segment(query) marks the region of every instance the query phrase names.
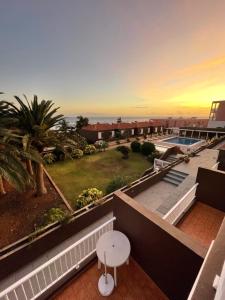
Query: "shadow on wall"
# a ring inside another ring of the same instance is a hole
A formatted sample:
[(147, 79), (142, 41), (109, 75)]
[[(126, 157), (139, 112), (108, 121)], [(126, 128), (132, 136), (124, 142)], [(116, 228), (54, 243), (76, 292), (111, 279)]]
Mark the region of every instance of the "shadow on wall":
[(131, 254), (143, 269), (155, 282), (162, 291), (166, 294), (169, 299), (178, 300), (182, 300), (187, 299), (193, 284), (195, 280), (204, 258), (207, 250), (198, 243), (193, 241), (182, 232), (162, 219), (157, 215), (143, 207), (127, 195), (121, 192), (116, 192), (113, 201), (113, 209), (116, 219), (115, 224), (115, 228), (125, 233), (131, 241)]
[(224, 212), (225, 212), (225, 200), (224, 202), (225, 196), (225, 174), (221, 172), (219, 172), (215, 170), (199, 167), (197, 176), (196, 180), (199, 184), (196, 191), (196, 200), (204, 203), (212, 207), (220, 210)]

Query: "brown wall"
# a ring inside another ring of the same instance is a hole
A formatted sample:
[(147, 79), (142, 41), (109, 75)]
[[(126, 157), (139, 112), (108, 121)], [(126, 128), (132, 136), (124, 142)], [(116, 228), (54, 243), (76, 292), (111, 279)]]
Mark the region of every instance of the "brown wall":
[(215, 120), (218, 121), (225, 121), (225, 102), (223, 101), (222, 100), (219, 104), (219, 105), (216, 112), (216, 116)]
[(174, 146), (169, 148), (160, 156), (161, 161), (162, 160), (166, 160), (168, 157), (168, 156), (172, 155), (183, 154), (183, 153), (178, 146)]
[(0, 281), (4, 278), (35, 259), (43, 254), (52, 248), (58, 245), (64, 241), (68, 238), (74, 235), (83, 229), (87, 227), (104, 216), (112, 211), (112, 200), (109, 201), (99, 206), (98, 206), (78, 217), (71, 223), (56, 227), (52, 231), (45, 234), (36, 240), (21, 247), (21, 249), (16, 249), (10, 253), (0, 256)]
[(148, 188), (161, 180), (166, 174), (169, 170), (169, 168), (162, 170), (158, 173), (151, 176), (147, 178), (142, 181), (139, 182), (135, 185), (127, 189), (126, 189), (125, 193), (131, 197), (133, 197), (137, 195)]
[(225, 171), (225, 151), (224, 149), (220, 149), (219, 151), (218, 160), (217, 160), (219, 163), (218, 169), (224, 171)]
[(143, 269), (167, 296), (172, 300), (181, 300), (186, 299), (189, 293), (202, 263), (206, 250), (190, 239), (182, 232), (162, 219), (157, 215), (143, 207), (130, 197), (121, 192), (117, 192), (114, 197), (113, 204), (114, 215), (116, 215), (115, 228), (125, 233), (128, 237), (131, 243), (131, 255), (140, 265)]
[(201, 167), (199, 167), (197, 176), (196, 180), (199, 184), (196, 191), (196, 201), (200, 201), (217, 209), (221, 210), (225, 212), (225, 174), (221, 172), (214, 171), (210, 169), (206, 169)]

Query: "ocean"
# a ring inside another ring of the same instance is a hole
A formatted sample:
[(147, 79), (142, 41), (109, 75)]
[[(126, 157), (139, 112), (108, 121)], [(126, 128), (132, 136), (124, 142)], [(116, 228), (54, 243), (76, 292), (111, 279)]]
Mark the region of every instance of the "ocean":
[[(98, 123), (116, 123), (118, 118), (119, 117), (88, 117), (90, 125), (91, 124)], [(143, 121), (147, 121), (151, 119), (150, 115), (149, 117), (138, 116), (136, 117), (121, 117), (122, 121), (122, 122), (126, 122)], [(76, 117), (65, 117), (66, 121), (71, 125), (74, 125), (76, 122)]]

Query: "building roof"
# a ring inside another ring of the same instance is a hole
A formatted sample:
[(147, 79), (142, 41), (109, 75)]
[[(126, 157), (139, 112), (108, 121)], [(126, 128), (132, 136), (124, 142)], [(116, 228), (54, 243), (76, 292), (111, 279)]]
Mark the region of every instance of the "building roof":
[(138, 121), (134, 122), (110, 123), (112, 124), (106, 123), (102, 123), (90, 124), (87, 126), (82, 128), (82, 130), (89, 131), (107, 131), (119, 129), (120, 130), (130, 129), (141, 128), (147, 128), (151, 126), (157, 126), (174, 127), (191, 126), (195, 126), (199, 127), (201, 126), (205, 127), (207, 125), (208, 121), (207, 119), (187, 118), (168, 118), (166, 119), (153, 119), (148, 121), (136, 122)]

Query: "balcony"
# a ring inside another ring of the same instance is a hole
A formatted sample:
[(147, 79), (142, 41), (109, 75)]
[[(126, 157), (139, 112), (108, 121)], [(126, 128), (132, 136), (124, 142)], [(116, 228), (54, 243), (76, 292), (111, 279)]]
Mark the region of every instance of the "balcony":
[(203, 203), (197, 201), (179, 222), (176, 226), (182, 231), (189, 235), (192, 238), (200, 242), (203, 246), (209, 247), (211, 243), (216, 237), (222, 223), (225, 213), (221, 211)]
[[(149, 299), (156, 300), (169, 300), (145, 272), (141, 268), (133, 259), (131, 259), (129, 265), (125, 265), (119, 268), (118, 269), (118, 286), (114, 290), (111, 296), (107, 297), (107, 299), (112, 300), (121, 300), (125, 299), (134, 300), (140, 299), (145, 300)], [(90, 299), (94, 300), (103, 299), (100, 295), (97, 287), (99, 278), (103, 270), (97, 270), (97, 262), (96, 262), (79, 276), (75, 278), (66, 286), (51, 298), (55, 300), (66, 300), (75, 299), (83, 300)], [(113, 276), (113, 270), (108, 270)]]
[[(98, 281), (100, 276), (103, 272), (103, 265), (101, 270), (97, 269), (96, 254), (96, 243), (101, 235), (113, 229), (115, 217), (109, 220), (95, 229), (73, 244), (62, 251), (54, 257), (50, 259), (26, 275), (4, 290), (0, 292), (0, 299), (13, 300), (35, 299), (51, 297), (51, 299), (71, 299), (75, 298), (81, 300), (91, 299), (93, 300), (101, 298), (98, 288)], [(146, 274), (140, 266), (131, 258), (129, 265), (124, 265), (118, 268), (118, 285), (113, 292), (109, 299), (141, 299), (169, 300), (166, 296), (150, 277)], [(108, 268), (108, 272), (113, 275), (113, 269)], [(63, 286), (60, 290), (57, 288)]]

